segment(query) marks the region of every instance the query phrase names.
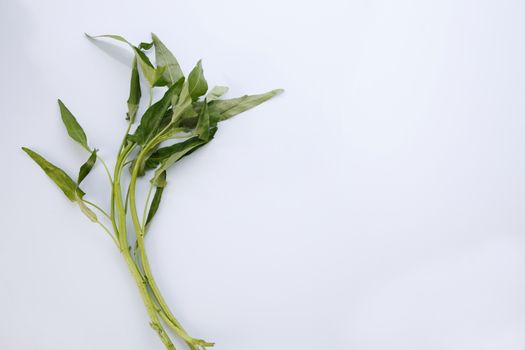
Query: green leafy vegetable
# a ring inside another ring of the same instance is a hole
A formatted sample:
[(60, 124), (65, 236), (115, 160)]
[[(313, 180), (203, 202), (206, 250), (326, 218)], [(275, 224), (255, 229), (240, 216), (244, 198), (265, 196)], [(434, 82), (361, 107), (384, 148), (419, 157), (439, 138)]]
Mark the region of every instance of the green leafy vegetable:
[(77, 142), (88, 151), (90, 150), (88, 145), (87, 140), (86, 134), (73, 115), (62, 102), (59, 98), (58, 102), (60, 109), (61, 117), (64, 124), (70, 137)]
[[(71, 112), (58, 100), (61, 116), (69, 136), (90, 152), (89, 158), (81, 165), (76, 182), (65, 172), (28, 148), (22, 148), (42, 169), (70, 200), (77, 203), (81, 212), (105, 231), (114, 242), (125, 261), (138, 287), (152, 326), (167, 350), (174, 350), (173, 334), (183, 340), (189, 350), (203, 350), (215, 344), (190, 336), (173, 314), (156, 283), (150, 267), (144, 240), (152, 220), (158, 212), (167, 180), (167, 172), (181, 160), (210, 142), (215, 136), (220, 122), (258, 105), (279, 94), (282, 90), (274, 90), (264, 94), (246, 96), (224, 100), (220, 98), (229, 90), (223, 86), (216, 86), (207, 94), (208, 84), (204, 76), (200, 60), (186, 79), (175, 57), (156, 35), (152, 33), (152, 42), (141, 42), (136, 46), (120, 35), (88, 36), (89, 39), (108, 38), (123, 42), (131, 48), (133, 55), (129, 95), (127, 102), (127, 127), (121, 142), (111, 171), (95, 149), (90, 149), (85, 132)], [(109, 213), (100, 206), (86, 199), (86, 194), (78, 187), (92, 171), (98, 160), (101, 164), (108, 177), (110, 188)], [(140, 218), (136, 193), (139, 179), (148, 172), (152, 172), (149, 185), (150, 189), (142, 209)], [(149, 105), (141, 117), (138, 113), (142, 95), (139, 75), (139, 67), (149, 86)], [(163, 96), (154, 103), (152, 90), (158, 87), (164, 88)], [(151, 61), (146, 52), (155, 47), (155, 63)], [(132, 131), (132, 125), (137, 118), (138, 126)], [(123, 176), (125, 167), (132, 175)], [(135, 239), (135, 243), (130, 246), (130, 239)]]

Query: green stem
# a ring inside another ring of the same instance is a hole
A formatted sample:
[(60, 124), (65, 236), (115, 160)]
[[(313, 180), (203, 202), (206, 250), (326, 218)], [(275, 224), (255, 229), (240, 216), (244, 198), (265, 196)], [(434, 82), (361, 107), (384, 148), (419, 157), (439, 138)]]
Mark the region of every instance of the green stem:
[(137, 157), (132, 172), (129, 188), (130, 195), (129, 200), (131, 217), (136, 235), (138, 251), (139, 253), (144, 275), (153, 295), (158, 303), (162, 311), (161, 316), (164, 315), (167, 320), (169, 320), (168, 324), (179, 336), (185, 340), (190, 349), (198, 349), (197, 346), (201, 348), (207, 344), (212, 344), (201, 340), (195, 339), (189, 336), (180, 323), (174, 316), (164, 299), (156, 283), (150, 268), (149, 262), (144, 245), (144, 232), (141, 226), (138, 215), (135, 195), (137, 176), (138, 176), (139, 166), (150, 149), (155, 147), (157, 140), (153, 139), (144, 147)]
[(159, 319), (155, 305), (151, 298), (147, 288), (147, 284), (136, 264), (135, 264), (128, 248), (126, 220), (126, 216), (122, 199), (120, 180), (122, 169), (122, 164), (125, 159), (124, 155), (129, 154), (129, 150), (134, 146), (128, 145), (123, 151), (117, 162), (115, 169), (115, 179), (113, 186), (114, 198), (118, 220), (119, 244), (120, 250), (129, 269), (137, 285), (151, 321), (150, 325), (157, 333), (168, 350), (176, 350), (168, 335), (165, 331)]

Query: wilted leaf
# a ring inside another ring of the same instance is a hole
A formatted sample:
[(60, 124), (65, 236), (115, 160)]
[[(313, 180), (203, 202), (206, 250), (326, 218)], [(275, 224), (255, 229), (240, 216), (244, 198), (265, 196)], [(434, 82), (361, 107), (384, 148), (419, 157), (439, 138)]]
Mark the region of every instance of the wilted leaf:
[(152, 33), (152, 37), (153, 43), (155, 47), (155, 52), (156, 62), (157, 66), (163, 66), (166, 68), (163, 75), (163, 79), (167, 82), (168, 86), (173, 84), (179, 80), (180, 78), (184, 77), (183, 73), (178, 62), (174, 56), (160, 40), (156, 35)]
[(75, 201), (79, 198), (82, 198), (84, 196), (84, 192), (78, 188), (77, 184), (61, 169), (57, 167), (43, 158), (42, 156), (26, 147), (22, 147), (23, 151), (25, 151), (42, 169), (55, 183), (71, 201)]
[(61, 117), (64, 124), (70, 137), (81, 145), (87, 150), (90, 151), (89, 147), (87, 143), (87, 138), (84, 131), (77, 121), (73, 115), (62, 102), (59, 98), (58, 102), (60, 109)]
[(97, 159), (97, 150), (93, 150), (93, 151), (88, 159), (81, 167), (79, 171), (77, 183), (79, 185), (91, 171)]
[(258, 105), (283, 92), (283, 89), (277, 89), (263, 94), (253, 95), (246, 95), (242, 97), (238, 98), (223, 100), (214, 100), (209, 103), (210, 114), (215, 114), (219, 120), (216, 121), (223, 121), (252, 108)]
[(132, 65), (132, 71), (130, 85), (130, 90), (129, 97), (127, 101), (128, 108), (127, 119), (132, 123), (134, 122), (139, 106), (141, 97), (141, 93), (140, 80), (138, 72), (137, 60), (135, 56)]
[(208, 88), (207, 82), (204, 77), (203, 72), (202, 63), (200, 59), (197, 64), (194, 68), (190, 73), (188, 77), (188, 87), (189, 93), (192, 99), (192, 100), (196, 100), (201, 96), (205, 94)]

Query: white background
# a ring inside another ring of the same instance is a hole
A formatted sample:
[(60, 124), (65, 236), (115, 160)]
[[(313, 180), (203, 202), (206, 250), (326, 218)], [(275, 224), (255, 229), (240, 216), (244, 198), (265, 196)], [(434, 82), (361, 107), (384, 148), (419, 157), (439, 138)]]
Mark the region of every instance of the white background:
[[(230, 97), (285, 87), (283, 95), (224, 124), (211, 144), (182, 161), (170, 174), (163, 204), (147, 241), (152, 267), (170, 305), (192, 335), (215, 341), (217, 350), (305, 349), (506, 350), (525, 349), (525, 185), (525, 1), (400, 1), (241, 1), (51, 1), (3, 0), (0, 4), (0, 71), (1, 141), (0, 348), (5, 350), (162, 349), (162, 345), (150, 327), (136, 287), (119, 253), (104, 234), (77, 211), (18, 147), (30, 146), (74, 175), (87, 156), (64, 132), (55, 99), (61, 98), (81, 122), (92, 145), (101, 149), (100, 154), (111, 164), (124, 129), (131, 56), (128, 49), (112, 42), (92, 44), (82, 34), (121, 34), (136, 43), (147, 39), (153, 30), (176, 55), (187, 73), (201, 57), (208, 83), (231, 86)], [(108, 189), (101, 167), (85, 183), (89, 198), (106, 206)]]

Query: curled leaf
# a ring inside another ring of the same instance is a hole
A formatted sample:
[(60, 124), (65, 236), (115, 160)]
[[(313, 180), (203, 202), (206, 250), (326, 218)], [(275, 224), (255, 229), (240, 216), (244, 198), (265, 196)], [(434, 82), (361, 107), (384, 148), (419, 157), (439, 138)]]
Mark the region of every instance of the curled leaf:
[(201, 96), (205, 94), (208, 88), (207, 82), (204, 77), (201, 60), (199, 60), (194, 68), (190, 73), (188, 77), (188, 87), (189, 93), (192, 99), (192, 100), (196, 100)]
[(138, 72), (137, 60), (135, 56), (132, 65), (132, 71), (130, 85), (130, 90), (129, 97), (127, 101), (128, 109), (127, 115), (127, 119), (132, 123), (134, 122), (139, 106), (141, 97), (141, 93), (140, 80)]
[(93, 150), (93, 151), (88, 159), (81, 167), (79, 171), (77, 183), (79, 185), (91, 171), (97, 159), (97, 150)]

